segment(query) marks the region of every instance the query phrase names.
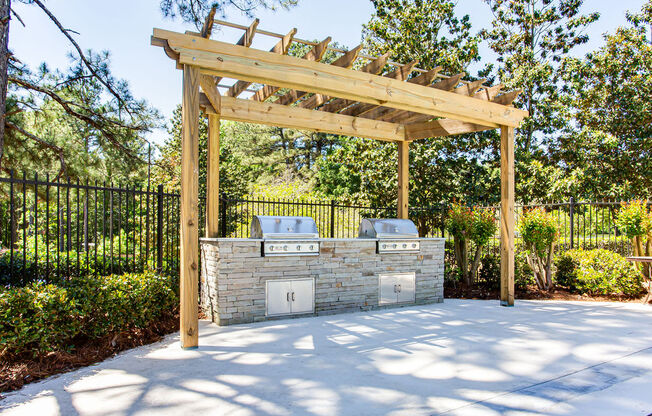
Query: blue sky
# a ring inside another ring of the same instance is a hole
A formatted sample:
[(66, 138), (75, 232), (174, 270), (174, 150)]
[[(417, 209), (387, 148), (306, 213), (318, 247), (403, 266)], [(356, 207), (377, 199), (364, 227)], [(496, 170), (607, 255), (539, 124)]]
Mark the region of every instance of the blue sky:
[[(182, 31), (194, 28), (161, 17), (158, 0), (48, 0), (47, 5), (64, 26), (79, 32), (76, 39), (83, 49), (108, 50), (112, 52), (112, 67), (114, 76), (128, 80), (135, 96), (146, 99), (168, 119), (181, 98), (181, 73), (159, 47), (149, 46), (153, 27)], [(348, 47), (356, 46), (361, 41), (361, 25), (368, 21), (373, 9), (371, 3), (365, 0), (299, 0), (299, 6), (288, 11), (261, 11), (256, 14), (261, 20), (259, 28), (284, 33), (294, 27), (298, 29), (297, 37), (305, 39), (322, 39), (328, 36)], [(68, 63), (66, 54), (72, 49), (63, 36), (37, 7), (14, 2), (13, 6), (26, 24), (24, 29), (16, 19), (12, 20), (10, 32), (10, 48), (22, 62), (34, 67), (45, 61), (53, 68), (64, 68)], [(575, 54), (583, 54), (599, 46), (603, 33), (612, 31), (624, 22), (626, 10), (638, 11), (645, 0), (584, 0), (584, 11), (595, 10), (601, 13), (601, 19), (589, 29), (590, 43), (576, 49)], [(459, 0), (457, 8), (460, 15), (469, 14), (475, 30), (489, 26), (492, 15), (483, 0)], [(212, 38), (232, 42), (239, 38), (241, 31), (227, 28), (214, 34)], [(276, 41), (272, 38), (257, 36), (252, 47), (267, 49)], [(249, 24), (251, 19), (234, 12), (226, 19), (236, 23)], [(167, 135), (164, 129), (152, 133), (148, 138), (154, 142), (162, 142)], [(491, 59), (492, 55), (485, 47), (481, 52), (485, 60)]]

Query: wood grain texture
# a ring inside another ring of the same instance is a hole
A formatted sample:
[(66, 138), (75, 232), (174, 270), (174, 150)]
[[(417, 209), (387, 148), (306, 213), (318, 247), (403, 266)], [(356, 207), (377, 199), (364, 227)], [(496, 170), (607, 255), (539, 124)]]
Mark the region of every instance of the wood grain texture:
[(501, 305), (506, 306), (514, 306), (514, 239), (515, 235), (514, 204), (515, 193), (514, 160), (514, 128), (510, 127), (501, 127), (501, 145), (500, 150), (501, 172), (501, 215), (500, 219), (501, 257)]
[(433, 88), (425, 87), (392, 79), (299, 58), (276, 54), (221, 42), (155, 29), (155, 37), (166, 38), (171, 48), (180, 54), (180, 63), (199, 66), (204, 73), (332, 96), (436, 116), (456, 119), (494, 127), (502, 125), (511, 126), (518, 126), (521, 120), (528, 115), (526, 111)]
[(442, 137), (475, 132), (489, 130), (493, 130), (493, 127), (484, 126), (472, 123), (465, 122), (457, 120), (445, 119), (439, 119), (426, 122), (405, 125), (407, 140), (415, 140), (433, 137)]
[[(320, 61), (327, 50), (328, 45), (331, 41), (331, 37), (328, 37), (324, 40), (316, 45), (301, 58), (302, 59), (308, 61), (313, 61), (317, 62)], [(281, 88), (273, 85), (265, 85), (260, 89), (250, 98), (257, 101), (264, 101), (268, 98), (274, 94)]]
[(407, 219), (409, 214), (408, 197), (409, 199), (409, 142), (404, 141), (402, 142), (397, 142), (398, 148), (398, 189), (397, 212), (397, 218)]
[(219, 178), (220, 148), (220, 120), (219, 115), (213, 114), (208, 114), (208, 134), (207, 157), (206, 199), (206, 219), (205, 236), (208, 238), (217, 238), (219, 227)]
[(214, 110), (219, 114), (221, 106), (221, 97), (215, 80), (212, 76), (202, 74), (200, 77), (200, 85), (202, 90), (210, 102)]
[[(401, 125), (336, 114), (322, 112), (296, 107), (284, 106), (272, 103), (226, 97), (222, 97), (220, 118), (228, 120), (250, 122), (280, 127), (303, 129), (312, 131), (323, 132), (341, 135), (391, 141), (405, 141), (405, 128)], [(213, 111), (206, 97), (201, 94), (200, 103), (210, 115)]]
[[(296, 27), (287, 34), (275, 44), (275, 46), (270, 49), (270, 52), (284, 55), (288, 53), (289, 47), (295, 34), (297, 31)], [(250, 82), (239, 80), (227, 91), (226, 95), (233, 97), (237, 97), (253, 83)]]
[(199, 167), (198, 163), (199, 121), (199, 80), (200, 74), (198, 68), (185, 64), (183, 73), (181, 164), (180, 209), (180, 301), (180, 331), (181, 347), (186, 348), (197, 347), (198, 343), (198, 175)]

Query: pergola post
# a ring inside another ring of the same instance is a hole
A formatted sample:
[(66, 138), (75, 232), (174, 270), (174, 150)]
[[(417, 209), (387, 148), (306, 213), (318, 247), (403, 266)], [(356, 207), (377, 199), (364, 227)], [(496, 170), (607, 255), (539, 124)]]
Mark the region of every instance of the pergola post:
[(501, 214), (500, 218), (501, 256), (501, 306), (514, 306), (514, 227), (515, 223), (514, 216), (514, 202), (515, 188), (514, 165), (514, 127), (501, 126), (501, 144), (500, 149), (501, 171)]
[(404, 219), (408, 219), (408, 207), (409, 185), (409, 141), (397, 141), (398, 149), (398, 189), (397, 212), (397, 218)]
[(217, 238), (219, 228), (218, 224), (219, 216), (219, 172), (220, 120), (219, 115), (213, 114), (208, 114), (208, 133), (207, 156), (206, 202), (206, 238)]
[(180, 220), (180, 325), (180, 332), (181, 346), (185, 349), (198, 347), (198, 180), (199, 166), (198, 162), (199, 124), (199, 69), (189, 65), (183, 65), (182, 129), (181, 152)]

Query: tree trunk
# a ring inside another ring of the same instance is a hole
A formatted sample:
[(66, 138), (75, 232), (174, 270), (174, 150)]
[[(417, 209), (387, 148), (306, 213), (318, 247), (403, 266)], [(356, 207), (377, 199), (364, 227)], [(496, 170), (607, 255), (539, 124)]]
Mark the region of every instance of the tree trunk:
[(547, 290), (548, 290), (552, 289), (553, 285), (552, 278), (552, 266), (554, 251), (554, 243), (555, 242), (551, 243), (546, 261), (546, 270), (545, 268), (546, 278)]
[(8, 52), (9, 28), (10, 20), (11, 0), (0, 0), (0, 167), (2, 159), (4, 147), (5, 121), (7, 88), (9, 50)]
[(478, 269), (482, 256), (482, 252), (483, 246), (479, 245), (478, 245), (476, 249), (476, 250), (473, 261), (471, 265), (470, 274), (470, 279), (472, 284), (475, 284), (477, 281), (477, 275)]

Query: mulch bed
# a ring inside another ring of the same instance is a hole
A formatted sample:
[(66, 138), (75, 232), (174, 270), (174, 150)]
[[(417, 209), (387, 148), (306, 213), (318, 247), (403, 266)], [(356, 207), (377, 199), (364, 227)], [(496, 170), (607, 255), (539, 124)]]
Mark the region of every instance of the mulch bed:
[[(515, 289), (515, 299), (553, 300), (576, 301), (597, 301), (602, 302), (606, 301), (627, 302), (642, 302), (644, 295), (640, 296), (614, 295), (599, 295), (577, 294), (563, 288), (555, 288), (550, 291), (542, 291), (534, 285), (521, 289)], [(445, 298), (473, 299), (492, 300), (500, 299), (500, 291), (496, 289), (493, 290), (474, 286), (470, 287), (463, 284), (459, 284), (455, 287), (445, 287), (444, 292)]]
[(98, 339), (81, 341), (73, 352), (52, 352), (40, 357), (32, 358), (19, 358), (7, 359), (3, 356), (0, 362), (0, 392), (15, 390), (19, 389), (25, 384), (60, 373), (66, 372), (83, 366), (87, 366), (104, 360), (125, 350), (159, 341), (166, 335), (179, 330), (179, 314), (170, 314), (169, 316), (157, 321), (145, 329), (133, 329)]

